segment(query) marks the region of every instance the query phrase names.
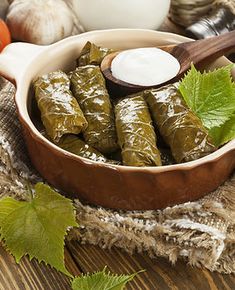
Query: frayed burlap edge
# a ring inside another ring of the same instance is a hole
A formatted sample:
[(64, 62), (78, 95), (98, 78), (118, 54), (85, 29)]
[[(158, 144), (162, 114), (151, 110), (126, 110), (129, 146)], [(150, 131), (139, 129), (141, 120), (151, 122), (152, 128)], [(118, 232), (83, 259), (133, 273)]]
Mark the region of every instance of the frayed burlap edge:
[(70, 234), (70, 237), (78, 239), (85, 244), (88, 241), (94, 245), (98, 244), (103, 248), (110, 248), (114, 246), (125, 249), (129, 253), (137, 252), (141, 253), (145, 252), (151, 257), (155, 257), (159, 256), (168, 257), (171, 262), (175, 263), (179, 257), (187, 260), (191, 265), (200, 267), (203, 266), (212, 271), (216, 271), (224, 273), (235, 273), (235, 253), (234, 249), (235, 243), (235, 196), (231, 192), (231, 187), (235, 189), (235, 177), (234, 177), (210, 196), (216, 196), (217, 200), (213, 201), (209, 198), (196, 202), (192, 202), (166, 209), (162, 211), (128, 212), (116, 212), (107, 210), (100, 208), (99, 209), (82, 205), (79, 201), (75, 201), (75, 205), (77, 210), (77, 217), (81, 227), (80, 231), (73, 230)]
[[(78, 240), (82, 243), (88, 243), (100, 246), (104, 248), (118, 247), (130, 253), (136, 252), (146, 253), (151, 257), (161, 256), (168, 258), (173, 264), (180, 258), (197, 267), (204, 267), (212, 271), (217, 271), (223, 273), (235, 273), (235, 177), (233, 177), (217, 190), (199, 201), (186, 203), (161, 210), (128, 212), (111, 210), (83, 205), (78, 200), (74, 201), (79, 227), (71, 230), (67, 238)], [(5, 95), (1, 93), (0, 104), (0, 123), (3, 119), (1, 107), (4, 107), (4, 118), (8, 122), (7, 135), (1, 125), (0, 130), (0, 198), (10, 196), (24, 201), (28, 193), (26, 189), (29, 183), (33, 185), (40, 178), (33, 170), (29, 162), (25, 148), (21, 146), (22, 138), (19, 124), (15, 120), (15, 111), (8, 112), (14, 105), (7, 93), (10, 88), (8, 83), (5, 87)], [(6, 141), (14, 137), (14, 142)]]

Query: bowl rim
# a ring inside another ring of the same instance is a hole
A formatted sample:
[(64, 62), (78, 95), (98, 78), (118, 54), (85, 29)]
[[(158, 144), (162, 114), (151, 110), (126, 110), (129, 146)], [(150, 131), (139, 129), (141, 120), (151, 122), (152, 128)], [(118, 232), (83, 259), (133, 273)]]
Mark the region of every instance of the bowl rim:
[[(193, 161), (170, 165), (166, 165), (153, 167), (149, 166), (141, 167), (129, 166), (98, 162), (82, 157), (78, 156), (63, 149), (53, 143), (43, 136), (34, 124), (27, 108), (27, 100), (24, 104), (22, 101), (22, 94), (26, 94), (28, 100), (28, 90), (32, 81), (25, 82), (25, 80), (29, 79), (30, 73), (30, 68), (32, 68), (42, 56), (47, 54), (50, 50), (57, 49), (63, 51), (64, 47), (72, 45), (73, 43), (82, 38), (87, 39), (91, 36), (94, 35), (98, 36), (104, 34), (123, 33), (130, 34), (133, 32), (146, 34), (172, 37), (177, 44), (183, 41), (192, 41), (192, 39), (176, 34), (168, 32), (155, 31), (146, 29), (133, 29), (123, 28), (121, 29), (117, 29), (95, 30), (78, 35), (69, 37), (58, 42), (48, 46), (37, 54), (29, 63), (25, 68), (19, 79), (16, 82), (16, 87), (15, 102), (17, 107), (19, 119), (31, 133), (37, 141), (44, 145), (50, 150), (57, 154), (66, 156), (67, 158), (84, 163), (93, 167), (104, 167), (124, 171), (131, 172), (135, 171), (142, 172), (160, 173), (168, 171), (181, 170), (189, 170), (209, 162), (211, 163), (216, 161), (231, 151), (235, 150), (235, 139), (234, 139), (212, 153), (208, 155)], [(26, 106), (26, 113), (23, 112), (22, 106)]]

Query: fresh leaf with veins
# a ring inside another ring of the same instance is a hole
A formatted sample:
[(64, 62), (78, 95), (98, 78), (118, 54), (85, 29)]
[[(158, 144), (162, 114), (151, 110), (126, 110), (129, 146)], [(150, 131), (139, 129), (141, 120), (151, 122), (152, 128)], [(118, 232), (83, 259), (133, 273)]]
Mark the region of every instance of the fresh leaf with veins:
[(35, 197), (30, 201), (17, 201), (9, 197), (0, 200), (0, 232), (1, 238), (7, 248), (15, 258), (18, 263), (24, 255), (28, 254), (30, 259), (37, 258), (39, 262), (43, 261), (60, 271), (71, 277), (73, 276), (66, 270), (64, 263), (64, 241), (66, 233), (69, 227), (77, 226), (74, 210), (71, 200), (68, 199), (62, 196), (48, 186), (42, 183), (38, 183), (35, 187)]
[(122, 275), (112, 274), (108, 271), (107, 273), (106, 270), (106, 266), (103, 271), (94, 273), (94, 274), (89, 275), (89, 274), (78, 277), (73, 280), (72, 287), (73, 290), (123, 290), (127, 283), (133, 280), (136, 275), (142, 271), (129, 275)]
[(223, 67), (211, 72), (206, 72), (202, 73), (196, 70), (194, 66), (192, 65), (191, 69), (181, 82), (179, 88), (188, 106), (199, 116), (203, 123), (206, 128), (210, 129), (221, 125), (231, 118), (235, 111), (235, 87), (233, 82), (231, 78), (231, 74), (230, 72), (232, 67), (231, 65)]
[(179, 88), (180, 91), (189, 108), (201, 119), (203, 124), (209, 131), (209, 135), (213, 138), (215, 145), (219, 146), (234, 138), (235, 132), (234, 123), (233, 123), (235, 112), (235, 84), (231, 77), (231, 70), (234, 65), (230, 65), (215, 70), (211, 72), (206, 72), (202, 73), (196, 70), (194, 66), (192, 65), (190, 70), (180, 83)]
[(218, 146), (222, 145), (235, 138), (235, 116), (233, 116), (226, 122), (220, 127), (215, 127), (211, 129), (209, 133), (214, 141), (215, 145)]

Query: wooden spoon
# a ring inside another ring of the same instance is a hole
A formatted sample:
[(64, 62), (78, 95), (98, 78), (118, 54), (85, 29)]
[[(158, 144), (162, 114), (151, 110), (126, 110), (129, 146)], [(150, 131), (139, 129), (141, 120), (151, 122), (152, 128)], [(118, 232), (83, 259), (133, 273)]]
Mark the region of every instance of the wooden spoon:
[[(193, 64), (199, 66), (204, 66), (209, 63), (221, 56), (228, 53), (235, 51), (235, 29), (234, 31), (218, 36), (213, 37), (201, 40), (191, 41), (179, 44), (162, 46), (157, 47), (169, 53), (172, 55), (179, 61), (180, 65), (180, 70), (176, 76), (172, 79), (160, 85), (154, 86), (150, 86), (153, 87), (158, 87), (171, 82), (179, 80), (182, 76), (190, 67), (192, 62)], [(120, 80), (115, 78), (112, 74), (111, 69), (111, 65), (112, 61), (119, 52), (115, 52), (106, 56), (103, 60), (101, 64), (101, 69), (107, 81), (107, 83), (110, 89), (115, 91), (118, 95), (122, 95), (137, 92), (150, 87), (138, 85), (131, 84)]]

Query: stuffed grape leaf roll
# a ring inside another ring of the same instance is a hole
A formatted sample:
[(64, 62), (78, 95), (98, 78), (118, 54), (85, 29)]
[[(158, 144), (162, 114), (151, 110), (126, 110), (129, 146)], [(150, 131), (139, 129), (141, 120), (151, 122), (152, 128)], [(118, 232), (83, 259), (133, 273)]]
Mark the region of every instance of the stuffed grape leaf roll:
[(104, 57), (114, 51), (111, 49), (100, 47), (88, 41), (83, 48), (77, 61), (78, 66), (93, 65), (100, 65)]
[(91, 146), (87, 144), (76, 135), (71, 134), (67, 134), (62, 137), (57, 145), (63, 149), (69, 152), (79, 156), (85, 158), (98, 162), (108, 163), (113, 164), (119, 165), (120, 163), (119, 161), (113, 160), (107, 158), (101, 153), (97, 150)]
[(87, 122), (76, 99), (73, 96), (70, 90), (70, 81), (68, 77), (64, 72), (60, 71), (56, 71), (39, 77), (35, 80), (33, 84), (35, 93), (35, 97), (37, 102), (38, 107), (41, 113), (41, 119), (44, 126), (47, 134), (54, 142), (58, 142), (62, 135), (69, 133), (78, 134), (87, 127)]
[(88, 122), (88, 125), (86, 129), (83, 133), (84, 141), (104, 154), (114, 152), (118, 149), (113, 109), (108, 92), (107, 91), (104, 78), (98, 66), (89, 65), (87, 66), (79, 67), (72, 73), (71, 80), (72, 91), (78, 102)]
[(154, 121), (166, 143), (169, 145), (173, 156), (177, 163), (186, 162), (198, 159), (213, 152), (216, 149), (211, 140), (206, 129), (204, 128), (200, 119), (188, 108), (175, 83), (158, 89), (153, 89), (145, 92), (145, 98), (149, 106)]
[(157, 149), (156, 140), (156, 135), (153, 127), (151, 118), (148, 107), (141, 93), (129, 96), (119, 101), (115, 106), (116, 126), (119, 144), (122, 151), (122, 160), (124, 165), (131, 166), (157, 166), (161, 165), (160, 151)]
[(107, 162), (107, 158), (98, 151), (87, 144), (77, 136), (75, 135), (69, 134), (62, 137), (58, 144), (58, 146), (65, 150), (81, 157), (87, 158), (94, 161), (103, 162)]

